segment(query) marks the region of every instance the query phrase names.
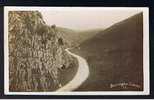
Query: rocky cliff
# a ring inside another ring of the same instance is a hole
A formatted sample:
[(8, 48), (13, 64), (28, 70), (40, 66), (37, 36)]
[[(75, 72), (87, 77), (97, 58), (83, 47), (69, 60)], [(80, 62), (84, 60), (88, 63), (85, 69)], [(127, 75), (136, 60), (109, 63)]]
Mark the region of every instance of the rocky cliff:
[(37, 11), (10, 11), (8, 17), (9, 15), (9, 69), (9, 90), (12, 91), (51, 91), (55, 90), (60, 87), (61, 87), (61, 84), (59, 80), (59, 76), (62, 76), (60, 72), (63, 68), (67, 68), (73, 64), (74, 64), (74, 58), (73, 58), (65, 52), (65, 48), (67, 47), (67, 44), (61, 35), (57, 34), (59, 33), (55, 26), (47, 26), (43, 20), (42, 15)]

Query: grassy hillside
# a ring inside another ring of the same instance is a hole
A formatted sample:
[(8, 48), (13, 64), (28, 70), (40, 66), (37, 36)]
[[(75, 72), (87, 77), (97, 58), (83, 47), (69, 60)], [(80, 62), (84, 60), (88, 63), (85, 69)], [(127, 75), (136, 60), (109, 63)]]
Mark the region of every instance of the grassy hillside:
[(80, 44), (89, 39), (90, 39), (100, 32), (104, 30), (102, 29), (91, 29), (89, 30), (79, 31), (77, 35), (78, 38), (75, 40), (79, 43), (77, 44)]
[[(78, 50), (74, 49), (74, 52), (86, 58), (88, 62), (90, 69), (90, 75), (88, 79), (77, 91), (86, 90), (138, 90), (143, 90), (143, 60), (143, 48), (143, 42), (143, 17), (142, 13), (140, 13), (116, 24), (105, 30), (100, 32), (93, 37), (94, 38), (89, 39), (81, 44), (79, 49)], [(124, 86), (121, 85), (124, 84)]]

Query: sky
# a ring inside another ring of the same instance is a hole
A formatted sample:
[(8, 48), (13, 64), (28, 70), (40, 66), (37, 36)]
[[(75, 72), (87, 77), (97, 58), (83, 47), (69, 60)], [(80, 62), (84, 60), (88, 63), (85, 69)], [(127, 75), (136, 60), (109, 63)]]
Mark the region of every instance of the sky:
[(85, 30), (99, 28), (106, 28), (116, 23), (125, 19), (138, 13), (143, 12), (139, 9), (111, 9), (95, 8), (96, 9), (90, 8), (79, 8), (81, 9), (75, 8), (69, 8), (67, 9), (64, 8), (60, 9), (46, 9), (39, 11), (42, 13), (43, 17), (44, 21), (45, 19), (46, 24), (51, 25), (55, 24), (57, 26), (73, 29), (78, 30)]

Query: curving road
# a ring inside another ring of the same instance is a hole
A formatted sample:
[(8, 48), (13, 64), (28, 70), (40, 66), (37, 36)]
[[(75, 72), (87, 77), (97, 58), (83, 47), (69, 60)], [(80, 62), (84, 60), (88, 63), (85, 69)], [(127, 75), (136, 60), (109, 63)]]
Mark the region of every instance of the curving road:
[(89, 67), (87, 61), (83, 58), (75, 54), (70, 52), (68, 47), (67, 49), (65, 49), (66, 52), (71, 55), (75, 57), (76, 59), (77, 57), (78, 63), (79, 65), (78, 70), (76, 74), (72, 80), (62, 87), (57, 90), (56, 91), (56, 92), (71, 91), (75, 90), (76, 89), (88, 78), (89, 74)]

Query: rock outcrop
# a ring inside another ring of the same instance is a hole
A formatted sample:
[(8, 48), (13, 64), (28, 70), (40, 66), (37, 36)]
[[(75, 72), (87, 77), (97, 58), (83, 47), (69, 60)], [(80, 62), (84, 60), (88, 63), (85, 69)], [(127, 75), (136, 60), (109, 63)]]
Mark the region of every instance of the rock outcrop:
[(61, 83), (59, 81), (60, 70), (64, 69), (62, 68), (67, 68), (74, 63), (74, 58), (73, 58), (65, 52), (65, 48), (67, 47), (67, 44), (61, 35), (57, 34), (59, 33), (55, 26), (47, 26), (43, 20), (41, 13), (37, 11), (10, 11), (9, 14), (9, 67), (9, 90), (12, 91), (53, 91), (60, 87), (61, 87)]

